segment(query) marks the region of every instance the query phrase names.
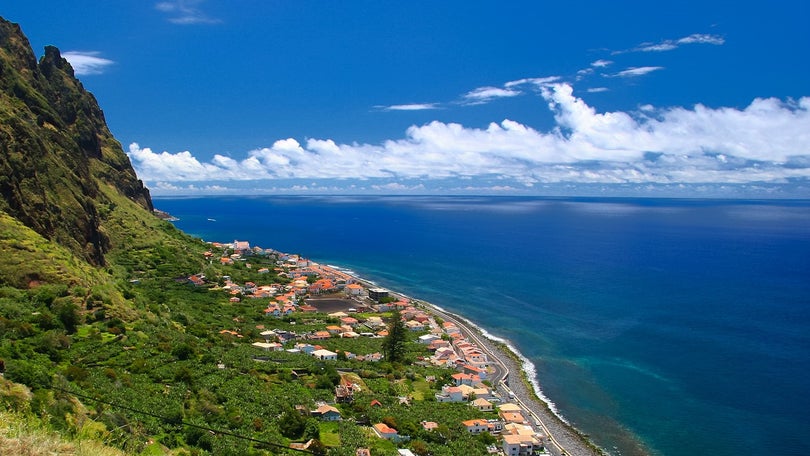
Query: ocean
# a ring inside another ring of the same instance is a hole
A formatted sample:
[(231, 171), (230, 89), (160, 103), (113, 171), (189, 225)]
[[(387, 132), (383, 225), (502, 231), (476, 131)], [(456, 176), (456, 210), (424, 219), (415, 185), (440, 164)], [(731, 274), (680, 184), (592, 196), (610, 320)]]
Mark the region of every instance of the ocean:
[(727, 455), (755, 452), (784, 455), (810, 454), (810, 201), (772, 201), (426, 196), (265, 196), (253, 197), (155, 198), (155, 206), (179, 218), (176, 227), (209, 241), (249, 240), (251, 244), (306, 256), (317, 262), (345, 267), (378, 284), (463, 315), (492, 334), (509, 340), (534, 366), (541, 390), (563, 417), (612, 454), (676, 455), (685, 453)]

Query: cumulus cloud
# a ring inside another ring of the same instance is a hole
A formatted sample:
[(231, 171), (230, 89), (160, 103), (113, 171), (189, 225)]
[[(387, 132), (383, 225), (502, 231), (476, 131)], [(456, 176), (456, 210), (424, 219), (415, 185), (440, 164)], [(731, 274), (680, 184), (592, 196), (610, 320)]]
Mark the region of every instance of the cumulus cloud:
[(169, 15), (168, 21), (180, 25), (198, 24), (211, 24), (220, 22), (218, 19), (210, 17), (200, 9), (198, 5), (202, 3), (202, 0), (173, 0), (169, 1), (164, 1), (156, 3), (155, 8), (159, 11), (163, 12)]
[(480, 128), (436, 121), (408, 128), (403, 138), (387, 140), (379, 144), (342, 144), (329, 139), (281, 139), (268, 147), (249, 151), (243, 159), (217, 155), (203, 162), (187, 151), (156, 153), (133, 142), (128, 154), (142, 180), (180, 186), (182, 182), (214, 182), (264, 180), (279, 181), (304, 180), (296, 185), (312, 190), (314, 182), (370, 182), (369, 188), (394, 191), (418, 191), (420, 183), (471, 180), (470, 187), (528, 187), (538, 184), (574, 182), (592, 184), (736, 184), (758, 182), (775, 183), (810, 179), (810, 97), (785, 101), (772, 98), (757, 98), (743, 109), (702, 106), (658, 108), (647, 105), (635, 112), (600, 112), (575, 95), (572, 86), (560, 82), (542, 85), (540, 94), (554, 117), (555, 126), (546, 132), (509, 119)]
[(115, 62), (111, 60), (99, 57), (100, 53), (95, 51), (91, 52), (70, 51), (60, 54), (72, 65), (74, 72), (77, 76), (101, 74), (109, 66), (114, 64)]

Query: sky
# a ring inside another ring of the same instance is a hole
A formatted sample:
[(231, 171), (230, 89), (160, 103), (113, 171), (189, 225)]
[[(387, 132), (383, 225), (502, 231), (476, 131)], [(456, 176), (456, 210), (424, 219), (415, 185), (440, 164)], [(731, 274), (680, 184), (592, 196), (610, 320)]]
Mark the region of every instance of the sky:
[(136, 0), (59, 2), (30, 0), (0, 3), (0, 16), (20, 24), (39, 57), (45, 45), (57, 45), (85, 87), (97, 97), (112, 131), (153, 195), (231, 194), (464, 194), (810, 198), (810, 1), (770, 2), (704, 0), (671, 2), (627, 1), (401, 2), (277, 0)]

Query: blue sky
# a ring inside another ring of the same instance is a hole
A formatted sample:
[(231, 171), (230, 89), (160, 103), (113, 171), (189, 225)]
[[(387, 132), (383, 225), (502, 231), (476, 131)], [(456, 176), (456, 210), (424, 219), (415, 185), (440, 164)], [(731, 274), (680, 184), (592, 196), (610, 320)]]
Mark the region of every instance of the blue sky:
[(684, 1), (658, 5), (638, 1), (510, 2), (389, 2), (142, 0), (56, 2), (34, 0), (0, 5), (0, 15), (21, 25), (39, 56), (48, 43), (59, 47), (86, 87), (97, 96), (112, 130), (153, 194), (244, 193), (391, 193), (810, 197), (810, 7), (807, 2)]

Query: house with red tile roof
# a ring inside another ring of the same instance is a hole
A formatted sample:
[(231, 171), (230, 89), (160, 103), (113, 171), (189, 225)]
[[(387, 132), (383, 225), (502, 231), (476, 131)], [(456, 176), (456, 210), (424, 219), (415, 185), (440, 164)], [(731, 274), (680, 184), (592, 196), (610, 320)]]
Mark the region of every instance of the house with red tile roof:
[(378, 437), (396, 442), (399, 442), (401, 439), (396, 429), (390, 427), (384, 423), (378, 423), (371, 426)]
[(462, 424), (465, 428), (470, 434), (477, 435), (483, 432), (489, 432), (489, 426), (487, 420), (481, 419), (474, 419), (470, 420), (462, 421)]

